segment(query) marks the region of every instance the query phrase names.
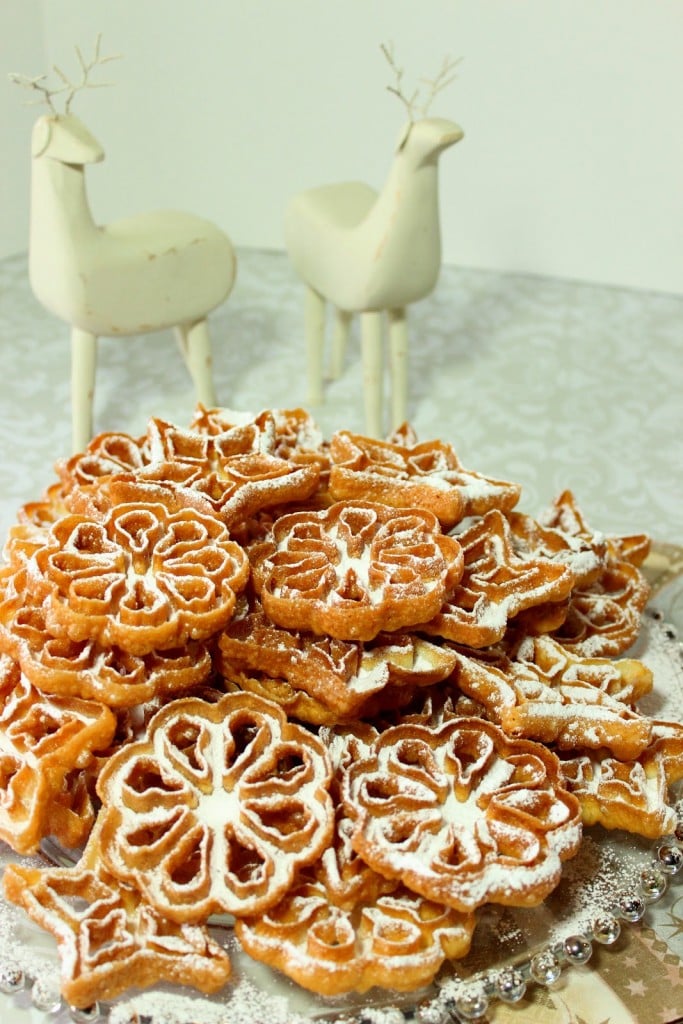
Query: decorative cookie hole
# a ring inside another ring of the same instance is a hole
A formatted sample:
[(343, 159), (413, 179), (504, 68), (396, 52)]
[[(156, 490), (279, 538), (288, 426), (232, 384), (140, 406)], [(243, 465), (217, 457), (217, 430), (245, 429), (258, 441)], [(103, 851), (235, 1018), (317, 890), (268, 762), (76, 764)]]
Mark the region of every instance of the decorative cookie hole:
[(240, 843), (234, 837), (230, 837), (227, 858), (227, 866), (228, 872), (239, 884), (248, 885), (260, 883), (265, 877), (265, 861), (259, 852)]

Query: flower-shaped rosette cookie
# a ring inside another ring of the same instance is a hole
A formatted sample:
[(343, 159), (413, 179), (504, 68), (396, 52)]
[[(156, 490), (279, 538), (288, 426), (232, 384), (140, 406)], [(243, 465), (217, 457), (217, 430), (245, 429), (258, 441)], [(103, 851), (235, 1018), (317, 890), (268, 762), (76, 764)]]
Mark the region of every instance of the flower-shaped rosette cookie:
[(40, 693), (29, 681), (10, 657), (3, 654), (0, 658), (0, 838), (21, 854), (35, 852), (41, 840), (50, 833), (69, 845), (83, 841), (92, 822), (92, 809), (87, 794), (78, 791), (79, 770), (88, 766), (95, 752), (105, 749), (112, 742), (117, 721), (111, 711), (100, 703), (69, 697), (51, 697)]
[(431, 982), (446, 958), (460, 958), (469, 952), (475, 917), (434, 903), (402, 887), (350, 909), (344, 909), (331, 902), (324, 885), (318, 881), (298, 883), (274, 909), (259, 918), (236, 921), (236, 933), (241, 944), (252, 957), (280, 970), (305, 988), (326, 996), (352, 992), (364, 993), (374, 986), (400, 991), (413, 991)]
[(152, 419), (148, 427), (149, 464), (136, 475), (136, 484), (145, 488), (160, 487), (168, 491), (170, 504), (195, 506), (217, 515), (228, 525), (237, 524), (244, 517), (281, 503), (308, 498), (316, 488), (321, 468), (318, 462), (301, 463), (280, 457), (275, 450), (275, 426), (272, 415), (265, 414), (260, 419), (230, 426), (220, 433), (185, 430), (164, 421)]
[(462, 576), (463, 558), (458, 540), (442, 534), (435, 515), (420, 509), (402, 510), (371, 502), (337, 503), (324, 510), (295, 512), (282, 516), (274, 522), (269, 539), (252, 550), (253, 578), (266, 613), (278, 626), (324, 634), (343, 640), (371, 640), (382, 631), (391, 631), (425, 622), (435, 615)]
[(356, 823), (351, 842), (364, 860), (382, 874), (402, 880), (411, 890), (458, 910), (469, 911), (489, 901), (514, 906), (535, 906), (559, 883), (562, 861), (575, 854), (582, 838), (579, 802), (563, 788), (557, 756), (538, 743), (509, 740), (499, 728), (477, 719), (452, 719), (437, 729), (416, 725), (400, 725), (384, 731), (375, 742), (369, 755), (353, 764), (346, 775), (344, 797), (346, 810)]
[(35, 601), (26, 586), (13, 600), (12, 588), (4, 588), (0, 579), (0, 652), (10, 654), (19, 664), (22, 671), (33, 685), (43, 693), (67, 695), (101, 701), (110, 707), (132, 707), (151, 700), (157, 695), (188, 690), (205, 682), (212, 670), (212, 660), (208, 642), (189, 641), (181, 647), (156, 651), (143, 655), (134, 655), (118, 647), (103, 647), (93, 640), (74, 641), (67, 636), (53, 637), (47, 630), (44, 605)]
[(451, 445), (438, 440), (416, 443), (406, 437), (407, 444), (403, 444), (398, 433), (393, 440), (383, 441), (339, 430), (330, 441), (331, 472), (330, 489), (332, 496), (338, 499), (356, 499), (362, 497), (396, 506), (425, 508), (435, 513), (444, 527), (452, 527), (464, 517), (482, 513), (493, 507), (507, 511), (517, 503), (521, 492), (520, 485), (487, 477), (463, 467)]
[(464, 645), (479, 648), (497, 643), (505, 634), (509, 621), (521, 612), (552, 602), (561, 602), (568, 598), (577, 578), (571, 565), (537, 553), (517, 553), (509, 520), (499, 509), (492, 509), (457, 535), (463, 551), (464, 569), (461, 579), (451, 599), (444, 604), (432, 621), (423, 626), (424, 631)]
[(201, 922), (213, 913), (256, 914), (276, 902), (290, 886), (297, 870), (315, 860), (331, 840), (335, 814), (329, 792), (331, 766), (323, 745), (312, 733), (290, 722), (274, 704), (250, 694), (228, 694), (213, 705), (197, 698), (184, 698), (168, 704), (150, 722), (147, 739), (122, 748), (106, 765), (97, 782), (102, 803), (102, 856), (114, 875), (137, 886), (156, 909), (175, 922)]
[(55, 523), (46, 542), (34, 555), (30, 567), (39, 594), (45, 602), (47, 628), (54, 635), (68, 635), (73, 641), (96, 639), (104, 646), (118, 645), (131, 654), (146, 654), (154, 650), (180, 646), (191, 639), (205, 639), (226, 625), (233, 612), (237, 593), (245, 586), (250, 572), (247, 557), (219, 520), (187, 508), (171, 514), (162, 504), (126, 504), (113, 508), (102, 522), (82, 515), (66, 516)]

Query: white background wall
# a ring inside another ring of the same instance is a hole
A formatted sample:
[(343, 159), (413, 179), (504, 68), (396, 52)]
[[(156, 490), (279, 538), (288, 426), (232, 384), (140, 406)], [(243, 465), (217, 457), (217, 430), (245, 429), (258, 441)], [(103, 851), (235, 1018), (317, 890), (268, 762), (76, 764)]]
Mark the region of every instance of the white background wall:
[(90, 54), (98, 31), (103, 33), (103, 52), (125, 55), (99, 73), (116, 86), (80, 94), (72, 107), (104, 145), (108, 158), (89, 173), (90, 194), (96, 218), (103, 221), (147, 208), (174, 206), (207, 215), (226, 229), (239, 247), (282, 248), (282, 212), (288, 197), (300, 188), (349, 177), (381, 184), (404, 113), (384, 87), (392, 80), (378, 47), (392, 40), (409, 81), (435, 73), (444, 55), (462, 58), (457, 81), (436, 101), (433, 112), (459, 121), (467, 138), (442, 157), (441, 198), (445, 263), (519, 271), (683, 293), (683, 0), (67, 0), (0, 0), (0, 127), (2, 143), (0, 198), (0, 256), (25, 250), (28, 226), (29, 135), (36, 109), (21, 105), (28, 96), (7, 81), (7, 72), (40, 73), (54, 62), (75, 73), (74, 43)]

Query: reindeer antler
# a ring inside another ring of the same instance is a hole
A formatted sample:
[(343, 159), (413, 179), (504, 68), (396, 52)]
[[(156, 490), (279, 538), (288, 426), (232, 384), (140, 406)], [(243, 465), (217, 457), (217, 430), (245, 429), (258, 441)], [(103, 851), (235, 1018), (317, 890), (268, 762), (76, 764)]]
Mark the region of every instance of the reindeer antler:
[(405, 106), (411, 121), (415, 120), (416, 113), (424, 118), (436, 95), (453, 82), (456, 78), (455, 69), (460, 62), (460, 58), (453, 60), (447, 56), (443, 60), (441, 69), (433, 79), (423, 78), (419, 81), (428, 88), (427, 95), (419, 107), (417, 103), (420, 93), (420, 87), (415, 88), (410, 98), (404, 93), (402, 85), (404, 69), (398, 66), (395, 59), (393, 43), (381, 44), (380, 48), (395, 75), (395, 84), (387, 86), (387, 90), (397, 96)]
[(426, 116), (428, 110), (436, 95), (450, 85), (457, 77), (455, 69), (459, 64), (462, 58), (452, 59), (448, 56), (445, 56), (440, 70), (434, 79), (422, 78), (421, 82), (427, 86), (429, 90), (420, 111), (422, 116)]
[(395, 76), (395, 84), (386, 86), (387, 90), (398, 97), (401, 102), (405, 105), (409, 115), (410, 121), (414, 120), (414, 105), (418, 95), (419, 90), (415, 90), (410, 98), (403, 93), (402, 82), (404, 73), (404, 69), (397, 66), (395, 58), (393, 42), (388, 44), (381, 44), (380, 48)]
[(64, 72), (54, 64), (52, 69), (61, 81), (61, 85), (56, 88), (49, 88), (44, 84), (47, 78), (47, 73), (32, 78), (14, 72), (9, 75), (11, 81), (23, 87), (37, 91), (42, 97), (31, 102), (35, 104), (45, 102), (53, 113), (58, 113), (51, 98), (62, 93), (68, 92), (63, 111), (68, 115), (75, 94), (82, 89), (89, 88), (98, 88), (111, 85), (111, 82), (93, 82), (89, 81), (90, 72), (96, 67), (120, 58), (120, 54), (104, 56), (100, 55), (101, 33), (96, 38), (94, 54), (91, 60), (86, 62), (80, 49), (76, 45), (75, 49), (81, 72), (81, 80), (73, 83)]
[(33, 100), (27, 101), (28, 105), (36, 105), (45, 102), (51, 111), (55, 114), (57, 113), (56, 109), (52, 101), (52, 97), (65, 91), (67, 87), (63, 86), (55, 89), (49, 89), (44, 83), (48, 76), (44, 74), (32, 78), (18, 73), (10, 73), (8, 77), (12, 82), (25, 88), (37, 91), (42, 95), (38, 98)]
[(74, 47), (81, 70), (81, 81), (73, 84), (60, 68), (54, 65), (53, 70), (65, 84), (65, 88), (70, 91), (65, 103), (65, 113), (69, 113), (71, 103), (76, 93), (82, 89), (109, 86), (113, 83), (107, 82), (94, 83), (88, 80), (90, 72), (96, 67), (120, 58), (120, 54), (105, 56), (100, 56), (101, 34), (97, 34), (93, 59), (86, 63), (78, 46)]

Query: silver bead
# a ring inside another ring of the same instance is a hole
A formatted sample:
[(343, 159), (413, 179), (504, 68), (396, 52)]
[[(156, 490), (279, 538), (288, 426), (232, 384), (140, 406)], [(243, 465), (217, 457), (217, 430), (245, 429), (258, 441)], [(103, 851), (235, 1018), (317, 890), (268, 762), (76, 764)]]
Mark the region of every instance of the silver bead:
[(640, 876), (640, 890), (644, 898), (649, 904), (657, 901), (665, 894), (667, 887), (667, 878), (665, 873), (657, 866), (652, 866), (642, 869)]
[(60, 1009), (62, 1001), (60, 991), (57, 983), (49, 977), (40, 977), (36, 978), (31, 989), (31, 1000), (34, 1007), (39, 1010), (47, 1014), (55, 1013)]
[(510, 1003), (515, 1003), (522, 999), (526, 991), (526, 982), (521, 971), (511, 966), (502, 969), (498, 974), (495, 980), (495, 991), (497, 995), (503, 1002)]
[(675, 838), (679, 843), (683, 843), (683, 821), (679, 821), (674, 833)]
[(445, 1006), (436, 999), (423, 999), (417, 1006), (415, 1012), (415, 1017), (418, 1024), (451, 1024), (453, 1019)]
[(619, 921), (612, 913), (605, 912), (593, 920), (592, 929), (592, 933), (594, 940), (604, 945), (611, 945), (618, 940), (621, 930), (621, 926)]
[(632, 893), (621, 897), (618, 904), (619, 913), (622, 918), (631, 923), (639, 922), (644, 916), (646, 909), (646, 905), (644, 899), (639, 895)]
[(668, 875), (676, 875), (683, 867), (683, 852), (680, 848), (669, 843), (665, 843), (657, 849), (657, 862), (659, 867)]
[(546, 950), (536, 955), (531, 959), (530, 966), (530, 974), (534, 981), (541, 985), (549, 986), (555, 983), (559, 978), (561, 974), (561, 963), (552, 951)]
[(477, 1021), (485, 1015), (489, 1006), (489, 1000), (481, 985), (470, 984), (456, 995), (454, 1002), (455, 1009), (460, 1018), (466, 1021)]
[(25, 982), (25, 977), (23, 972), (19, 966), (11, 961), (0, 961), (0, 992), (9, 995), (13, 994), (23, 989)]
[(90, 1006), (85, 1008), (69, 1007), (70, 1016), (74, 1024), (93, 1024), (100, 1019), (101, 1013), (98, 1003), (95, 1003)]
[(592, 946), (590, 941), (582, 935), (572, 935), (565, 939), (563, 945), (564, 953), (568, 961), (575, 965), (581, 965), (587, 963), (592, 954)]

